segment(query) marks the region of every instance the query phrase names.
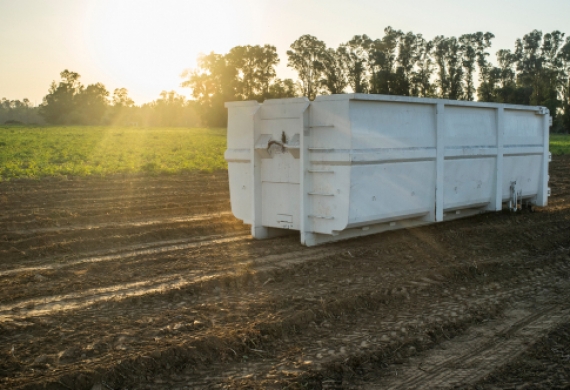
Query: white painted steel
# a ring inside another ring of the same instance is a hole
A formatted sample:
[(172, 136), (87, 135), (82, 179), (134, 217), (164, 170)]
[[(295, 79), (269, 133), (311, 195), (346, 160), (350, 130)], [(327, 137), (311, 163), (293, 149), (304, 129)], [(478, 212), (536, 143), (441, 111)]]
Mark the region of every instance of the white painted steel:
[(251, 225), (254, 238), (266, 238), (295, 230), (300, 231), (302, 244), (310, 245), (472, 215), (484, 211), (497, 211), (514, 197), (517, 201), (545, 207), (548, 198), (549, 114), (547, 108), (486, 103), (364, 94), (318, 96), (313, 103), (304, 98), (267, 100), (263, 104), (253, 101), (225, 103), (228, 110), (228, 148), (224, 156), (228, 162), (232, 211), (236, 217)]

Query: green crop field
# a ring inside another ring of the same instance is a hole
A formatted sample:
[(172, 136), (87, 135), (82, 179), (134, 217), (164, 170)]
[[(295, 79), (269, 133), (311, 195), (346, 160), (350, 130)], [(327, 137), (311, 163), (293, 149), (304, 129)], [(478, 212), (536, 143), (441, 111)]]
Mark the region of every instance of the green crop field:
[[(173, 174), (183, 172), (210, 172), (228, 168), (223, 156), (226, 145), (226, 129), (180, 128), (89, 127), (84, 126), (66, 127), (29, 127), (5, 126), (0, 128), (0, 180), (8, 180), (12, 178), (37, 178), (45, 176), (72, 175), (84, 176), (123, 173)], [(551, 134), (550, 150), (554, 154), (570, 154), (570, 135), (561, 135)]]
[(570, 154), (570, 135), (566, 134), (551, 134), (550, 139), (550, 152), (555, 155), (567, 154), (566, 155)]
[(0, 128), (0, 180), (8, 180), (12, 178), (36, 178), (45, 176), (72, 175), (84, 176), (91, 175), (105, 175), (119, 173), (147, 173), (151, 174), (193, 172), (197, 171), (208, 172), (228, 168), (223, 156), (226, 145), (226, 129), (180, 128), (92, 127), (81, 126), (71, 127), (31, 127), (5, 126)]

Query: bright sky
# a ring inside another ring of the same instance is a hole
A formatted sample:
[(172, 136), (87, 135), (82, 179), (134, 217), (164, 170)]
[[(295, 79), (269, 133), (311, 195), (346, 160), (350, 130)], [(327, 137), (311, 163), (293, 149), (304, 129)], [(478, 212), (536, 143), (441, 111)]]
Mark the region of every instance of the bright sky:
[(0, 98), (19, 99), (27, 98), (39, 105), (52, 80), (59, 80), (59, 73), (65, 69), (79, 72), (84, 84), (103, 82), (109, 91), (124, 86), (138, 105), (156, 99), (162, 90), (175, 90), (189, 97), (189, 90), (180, 88), (182, 70), (196, 66), (197, 55), (214, 51), (223, 54), (236, 45), (274, 44), (282, 60), (277, 70), (278, 78), (295, 77), (295, 72), (286, 67), (286, 51), (291, 43), (303, 34), (313, 34), (334, 48), (354, 35), (366, 33), (373, 38), (381, 38), (386, 26), (422, 34), (429, 39), (437, 35), (454, 36), (479, 31), (495, 33), (491, 54), (502, 48), (514, 49), (514, 40), (535, 29), (549, 32), (557, 29), (570, 35), (570, 0), (480, 0), (476, 1), (444, 0), (208, 0), (0, 0)]

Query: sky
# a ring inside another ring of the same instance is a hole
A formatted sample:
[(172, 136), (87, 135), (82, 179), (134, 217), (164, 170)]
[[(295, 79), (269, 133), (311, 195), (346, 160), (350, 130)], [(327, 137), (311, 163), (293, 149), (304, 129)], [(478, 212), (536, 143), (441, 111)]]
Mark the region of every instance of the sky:
[(225, 53), (236, 45), (276, 45), (281, 62), (276, 69), (279, 78), (296, 78), (296, 73), (287, 66), (286, 50), (301, 35), (312, 34), (333, 48), (356, 35), (366, 34), (374, 39), (382, 37), (384, 28), (388, 26), (408, 32), (420, 33), (429, 40), (437, 35), (454, 36), (480, 31), (493, 33), (496, 37), (490, 50), (492, 54), (503, 48), (513, 49), (515, 40), (535, 29), (547, 32), (558, 30), (570, 34), (570, 0), (481, 0), (468, 2), (459, 0), (221, 0), (0, 0), (0, 98), (19, 99), (27, 98), (38, 105), (54, 80), (59, 81), (59, 73), (65, 69), (80, 73), (83, 84), (102, 82), (111, 93), (115, 88), (127, 88), (131, 97), (139, 104), (155, 100), (163, 90), (173, 90), (190, 98), (190, 89), (180, 87), (183, 70), (196, 67), (196, 60), (200, 53)]

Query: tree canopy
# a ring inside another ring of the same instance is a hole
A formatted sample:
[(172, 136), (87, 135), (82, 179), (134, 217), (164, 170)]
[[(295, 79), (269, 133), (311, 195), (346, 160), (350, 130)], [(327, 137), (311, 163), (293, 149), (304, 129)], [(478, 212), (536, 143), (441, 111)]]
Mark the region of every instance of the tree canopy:
[[(319, 94), (337, 94), (350, 92), (482, 101), (547, 106), (554, 119), (554, 129), (570, 131), (570, 38), (558, 30), (544, 34), (536, 29), (516, 40), (513, 49), (501, 49), (496, 52), (496, 64), (490, 62), (493, 34), (489, 32), (474, 32), (455, 37), (437, 36), (430, 40), (419, 34), (386, 27), (383, 37), (375, 38), (365, 34), (356, 35), (335, 48), (329, 47), (315, 36), (303, 35), (293, 42), (287, 52), (287, 66), (297, 71), (298, 80), (277, 78), (276, 67), (280, 62), (276, 47), (269, 44), (237, 46), (223, 54), (211, 53), (199, 56), (197, 69), (185, 70), (181, 86), (190, 88), (192, 100), (188, 100), (174, 92), (163, 91), (156, 101), (136, 107), (125, 88), (116, 88), (112, 95), (101, 82), (84, 86), (78, 73), (67, 70), (61, 71), (59, 82), (53, 82), (38, 111), (45, 121), (52, 124), (72, 124), (131, 123), (174, 126), (202, 124), (212, 126), (224, 126), (227, 119), (224, 103), (229, 101), (250, 100), (304, 96), (312, 100)], [(38, 117), (28, 101), (10, 101), (4, 98), (0, 107), (0, 118)]]

